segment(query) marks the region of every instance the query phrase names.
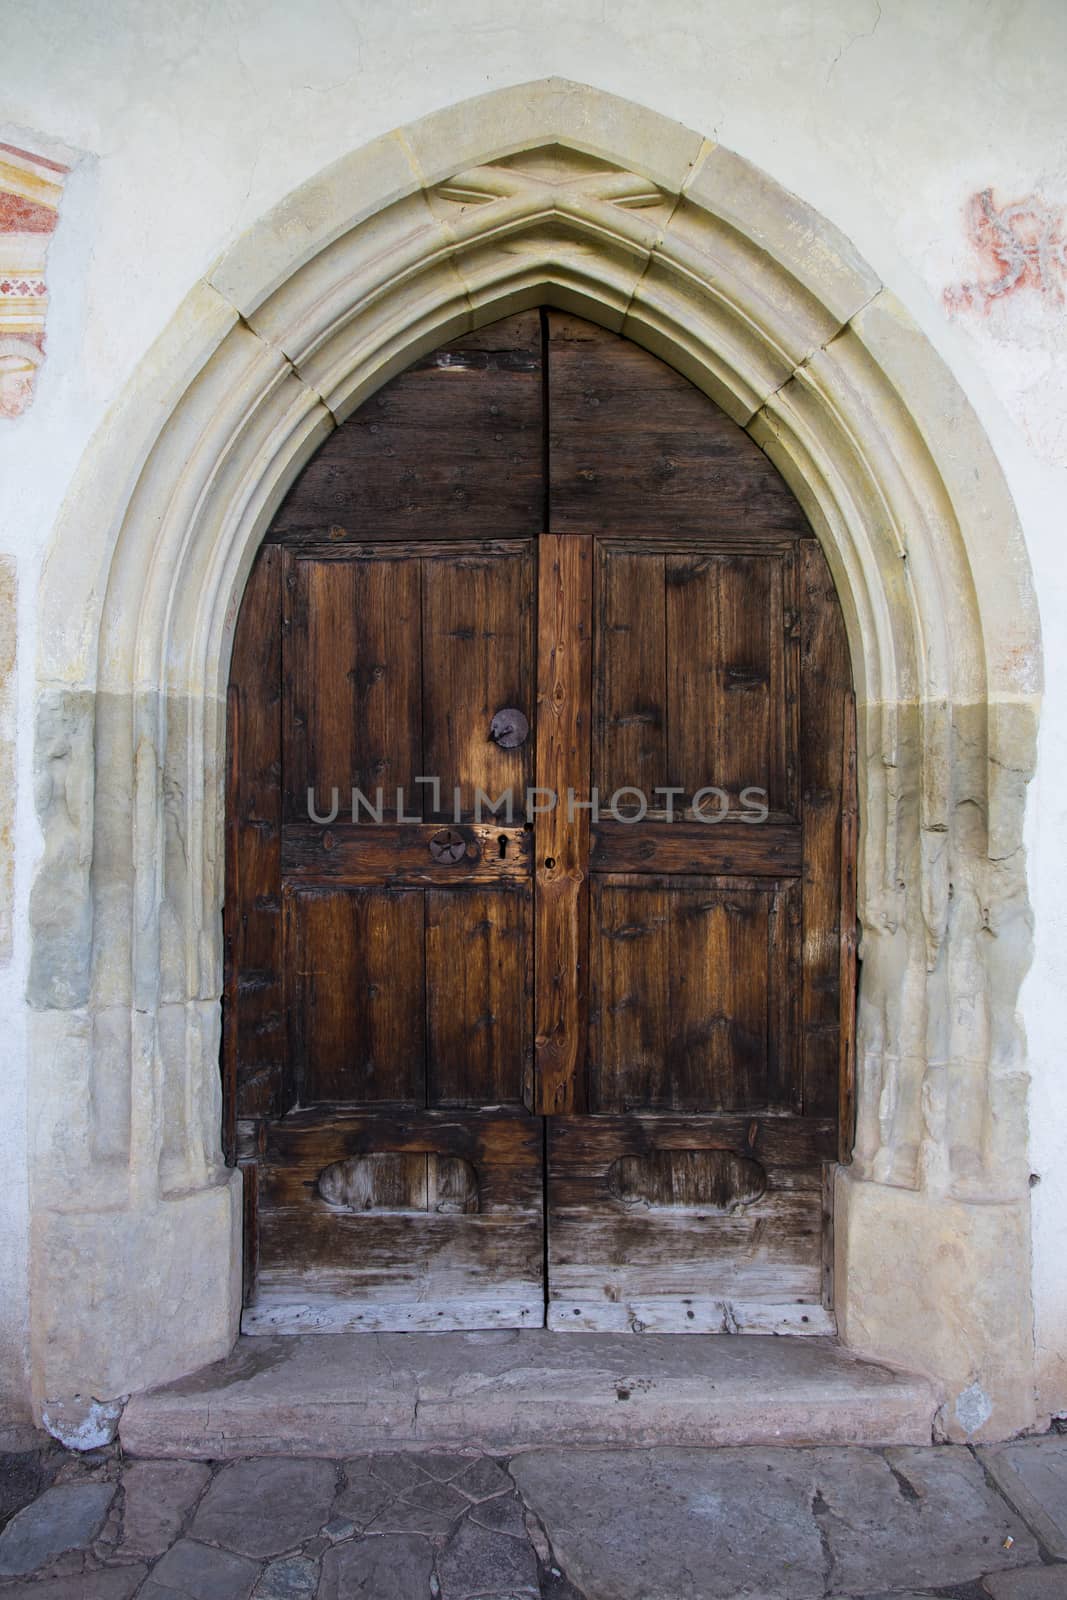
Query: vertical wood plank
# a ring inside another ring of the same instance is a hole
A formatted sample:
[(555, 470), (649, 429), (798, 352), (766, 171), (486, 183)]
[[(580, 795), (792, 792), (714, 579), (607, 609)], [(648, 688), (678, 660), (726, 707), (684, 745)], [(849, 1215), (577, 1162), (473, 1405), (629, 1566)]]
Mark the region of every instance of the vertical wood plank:
[(746, 892), (739, 888), (693, 889), (677, 884), (669, 893), (669, 944), (664, 953), (670, 981), (669, 1094), (662, 1108), (704, 1111), (764, 1108), (767, 1102), (767, 974), (769, 937), (766, 894)]
[(522, 1103), (530, 1097), (530, 900), (527, 892), (490, 889), (447, 888), (426, 893), (427, 1105), (438, 1108)]
[(421, 671), (420, 602), (418, 562), (401, 559), (362, 559), (323, 561), (301, 558), (291, 563), (290, 623), (285, 646), (288, 698), (286, 724), (286, 816), (293, 821), (307, 821), (307, 790), (313, 786), (320, 815), (329, 808), (332, 788), (338, 789), (342, 818), (351, 815), (351, 790), (357, 787), (374, 805), (378, 788), (382, 790), (382, 818), (395, 818), (398, 787), (414, 800), (421, 759)]
[(276, 549), (264, 547), (252, 568), (236, 629), (228, 695), (226, 883), (223, 1064), (225, 1142), (233, 1160), (236, 1118), (282, 1113), (291, 1100), (283, 989), (283, 944), (280, 887), (281, 766), (281, 610), (282, 554)]
[(665, 562), (663, 555), (616, 551), (600, 547), (597, 574), (596, 701), (593, 776), (605, 804), (621, 785), (643, 788), (650, 805), (663, 804), (651, 791), (667, 781), (666, 739)]
[(569, 788), (580, 802), (589, 799), (592, 594), (592, 537), (547, 533), (539, 539), (537, 681), (536, 782), (557, 794), (559, 803), (535, 819), (536, 951), (535, 1005), (536, 1109), (542, 1115), (573, 1113), (583, 1108), (586, 1091), (583, 1072), (588, 1004), (588, 881), (590, 830), (589, 811), (568, 808)]
[[(439, 778), (441, 805), (435, 813), (431, 789), (425, 789), (424, 812), (425, 820), (466, 820), (474, 817), (477, 790), (495, 801), (509, 788), (515, 796), (515, 819), (521, 822), (524, 789), (532, 781), (533, 739), (512, 750), (497, 745), (490, 737), (491, 720), (500, 709), (517, 708), (533, 726), (533, 543), (515, 552), (427, 559), (423, 560), (423, 774)], [(458, 786), (461, 798), (459, 818), (455, 816), (453, 792)], [(493, 819), (483, 806), (483, 819)]]
[(594, 984), (592, 1024), (590, 1036), (589, 1109), (593, 1113), (622, 1112), (670, 1102), (670, 987), (667, 958), (670, 911), (667, 893), (656, 884), (606, 882), (599, 876), (594, 880), (592, 945)]
[(786, 651), (782, 557), (719, 554), (668, 555), (666, 567), (668, 666), (668, 765), (671, 784), (682, 787), (688, 796), (706, 784), (721, 788), (729, 797), (731, 809), (738, 809), (741, 790), (750, 786), (766, 789), (772, 812), (788, 812)]
[(805, 1114), (835, 1116), (839, 1113), (842, 1009), (841, 1004), (842, 776), (845, 769), (844, 702), (851, 692), (851, 672), (846, 636), (832, 577), (821, 549), (813, 539), (799, 545), (801, 624), (801, 786), (803, 833), (803, 980), (802, 1013), (804, 1106)]
[(425, 1016), (422, 894), (418, 889), (323, 889), (291, 895), (296, 1010), (303, 1056), (302, 1103), (336, 1102), (423, 1105), (425, 1097)]
[(858, 852), (857, 737), (855, 697), (850, 693), (843, 697), (843, 755), (840, 906), (841, 928), (840, 945), (839, 1162), (851, 1164), (855, 1132), (856, 1098), (855, 1061), (857, 990), (857, 856)]

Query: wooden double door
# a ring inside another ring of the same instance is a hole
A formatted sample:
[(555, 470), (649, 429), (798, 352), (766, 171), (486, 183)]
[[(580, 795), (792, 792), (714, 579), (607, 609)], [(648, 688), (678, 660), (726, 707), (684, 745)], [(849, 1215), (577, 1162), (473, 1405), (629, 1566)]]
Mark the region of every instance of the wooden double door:
[(749, 438), (675, 372), (619, 338), (557, 312), (529, 312), (454, 342), (392, 381), (332, 437), (291, 491), (257, 557), (239, 618), (230, 680), (224, 1065), (227, 1148), (246, 1170), (246, 1330), (519, 1327), (679, 1331), (827, 1331), (830, 1322), (828, 1166), (848, 1153), (854, 968), (854, 732), (848, 656), (837, 598), (823, 555), (790, 494)]

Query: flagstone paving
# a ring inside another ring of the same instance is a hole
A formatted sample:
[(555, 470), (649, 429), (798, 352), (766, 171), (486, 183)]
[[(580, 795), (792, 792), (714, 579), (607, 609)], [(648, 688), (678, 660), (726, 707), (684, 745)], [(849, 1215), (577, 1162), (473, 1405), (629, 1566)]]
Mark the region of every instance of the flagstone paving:
[(980, 1450), (952, 1447), (537, 1449), (510, 1458), (384, 1453), (337, 1460), (261, 1456), (222, 1463), (129, 1459), (118, 1448), (72, 1456), (43, 1438), (0, 1460), (0, 1600), (461, 1600), (860, 1600), (1067, 1600), (1067, 1438), (1055, 1434)]

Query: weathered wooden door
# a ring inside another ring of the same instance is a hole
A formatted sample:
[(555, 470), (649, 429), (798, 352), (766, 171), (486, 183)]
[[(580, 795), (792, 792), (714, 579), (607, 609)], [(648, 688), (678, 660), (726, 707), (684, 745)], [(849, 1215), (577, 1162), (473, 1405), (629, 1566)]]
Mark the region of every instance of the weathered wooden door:
[(850, 1127), (854, 727), (847, 651), (833, 581), (798, 507), (752, 442), (679, 376), (637, 348), (563, 314), (532, 312), (454, 342), (393, 382), (335, 434), (290, 493), (257, 560), (242, 607), (231, 672), (225, 1062), (228, 1146), (247, 1168), (248, 1328), (550, 1326), (558, 1328), (815, 1331), (829, 1326), (827, 1171)]

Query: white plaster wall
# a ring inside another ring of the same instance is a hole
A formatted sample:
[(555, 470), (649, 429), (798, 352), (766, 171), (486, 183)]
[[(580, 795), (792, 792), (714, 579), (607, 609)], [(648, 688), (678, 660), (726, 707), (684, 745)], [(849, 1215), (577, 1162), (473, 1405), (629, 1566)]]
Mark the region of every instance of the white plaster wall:
[[(15, 958), (0, 977), (5, 1067), (0, 1139), (0, 1340), (21, 1351), (24, 1335), (26, 1192), (23, 994), (26, 961), (25, 904), (40, 843), (33, 812), (29, 741), (35, 592), (41, 554), (79, 455), (138, 360), (214, 257), (284, 194), (340, 155), (401, 123), (488, 89), (555, 74), (588, 82), (677, 118), (753, 160), (841, 228), (906, 305), (967, 391), (1002, 460), (1025, 527), (1046, 629), (1049, 686), (1029, 831), (1037, 922), (1037, 958), (1024, 992), (1033, 1084), (1034, 1269), (1044, 1409), (1067, 1410), (1067, 1073), (1060, 1072), (1067, 971), (1067, 854), (1063, 851), (1067, 741), (1067, 588), (1061, 551), (1067, 444), (1067, 321), (1056, 294), (1020, 290), (990, 315), (946, 313), (943, 290), (975, 274), (962, 211), (973, 191), (993, 186), (999, 203), (1037, 192), (1067, 209), (1067, 8), (1056, 0), (770, 0), (759, 6), (712, 0), (396, 0), (194, 0), (180, 9), (156, 0), (5, 0), (0, 138), (49, 152), (57, 140), (83, 154), (68, 182), (49, 264), (49, 349), (33, 408), (18, 421), (0, 421), (0, 549), (18, 555), (20, 592), (19, 759)], [(17, 1357), (0, 1383), (0, 1398), (22, 1384)]]

